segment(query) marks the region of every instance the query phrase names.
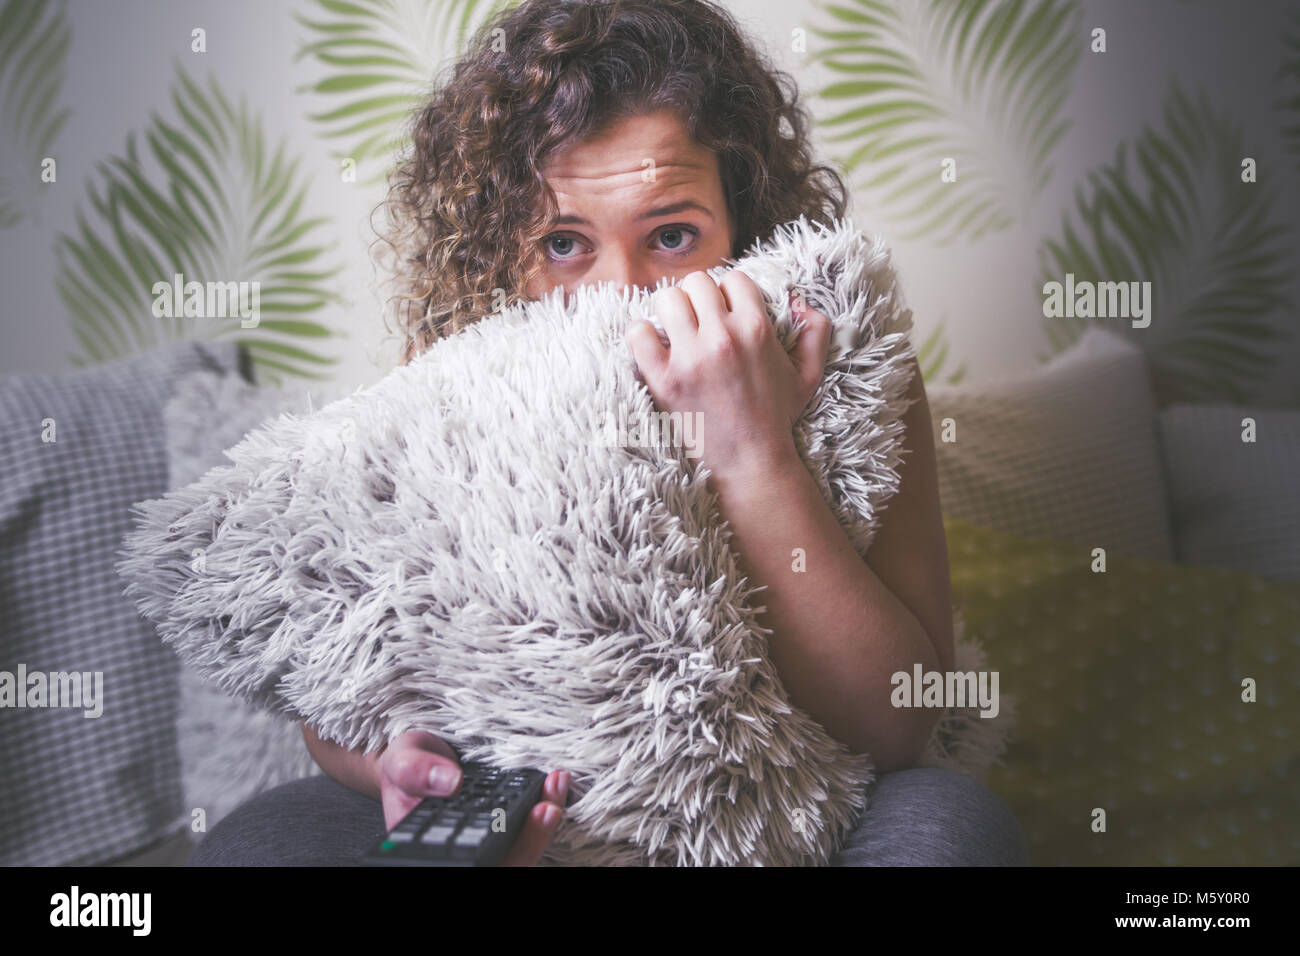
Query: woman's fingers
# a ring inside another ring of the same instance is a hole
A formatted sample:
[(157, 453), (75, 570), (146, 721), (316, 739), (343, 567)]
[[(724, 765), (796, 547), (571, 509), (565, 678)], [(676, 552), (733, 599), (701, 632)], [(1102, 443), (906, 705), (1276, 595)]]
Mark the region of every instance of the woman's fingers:
[(385, 769), (393, 784), (407, 794), (418, 796), (448, 796), (456, 792), (461, 782), (462, 771), (449, 745), (432, 734), (420, 735), (402, 735), (396, 748), (391, 746)]
[(563, 808), (567, 800), (569, 774), (565, 771), (556, 771), (548, 775), (543, 787), (542, 799), (531, 810), (525, 821), (523, 831), (502, 860), (501, 866), (533, 866), (538, 863), (549, 845), (563, 817)]
[(630, 347), (635, 361), (648, 381), (658, 381), (669, 362), (669, 350), (663, 345), (655, 328), (651, 323), (643, 319), (639, 319), (630, 324), (625, 333), (625, 337)]
[(809, 307), (799, 298), (795, 298), (792, 303), (795, 308), (795, 317), (803, 323), (792, 353), (792, 357), (798, 372), (806, 402), (812, 395), (824, 374), (832, 327), (830, 319), (822, 313)]
[[(726, 317), (733, 306), (715, 280), (705, 271), (699, 270), (686, 275), (676, 288), (686, 300), (686, 307), (692, 314), (693, 323), (697, 326), (700, 337), (708, 339), (728, 335)], [(672, 339), (672, 329), (668, 330)]]
[(726, 321), (729, 330), (739, 341), (757, 345), (771, 330), (771, 321), (762, 292), (747, 274), (736, 268), (724, 275), (720, 284), (730, 306)]
[(691, 299), (684, 288), (675, 286), (665, 288), (659, 292), (654, 304), (655, 312), (668, 336), (670, 351), (688, 347), (700, 332), (696, 313)]
[(562, 807), (566, 805), (570, 776), (568, 771), (560, 770), (549, 774), (544, 782), (543, 789), (543, 799), (552, 801)]
[(501, 866), (535, 866), (541, 859), (552, 839), (562, 817), (563, 811), (557, 804), (547, 801), (537, 803), (526, 819), (522, 833), (502, 859)]
[(669, 339), (666, 349), (648, 323), (636, 322), (630, 327), (628, 337), (639, 366), (653, 375), (660, 373), (676, 352), (684, 360), (693, 356), (700, 341), (716, 342), (733, 336), (733, 310), (739, 310), (749, 326), (760, 320), (767, 323), (766, 309), (760, 292), (748, 276), (736, 270), (724, 276), (720, 285), (703, 269), (684, 276), (678, 285), (665, 287), (655, 298), (655, 311)]

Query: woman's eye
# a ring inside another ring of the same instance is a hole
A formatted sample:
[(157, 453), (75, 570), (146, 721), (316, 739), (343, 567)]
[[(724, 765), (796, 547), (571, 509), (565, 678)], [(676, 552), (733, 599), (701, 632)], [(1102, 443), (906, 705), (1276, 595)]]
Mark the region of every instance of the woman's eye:
[[(672, 226), (660, 229), (657, 234), (663, 250), (675, 255), (683, 255), (694, 250), (699, 233), (695, 228), (686, 226)], [(581, 251), (580, 243), (574, 237), (561, 234), (546, 237), (543, 244), (553, 260), (562, 262), (575, 258)]]
[(690, 240), (698, 235), (697, 231), (689, 227), (672, 226), (660, 230), (658, 234), (667, 251), (680, 254), (694, 247)]
[(569, 254), (576, 247), (577, 243), (572, 237), (561, 235), (555, 235), (547, 238), (545, 242), (548, 251), (557, 251), (559, 254), (553, 257), (562, 260), (574, 257)]

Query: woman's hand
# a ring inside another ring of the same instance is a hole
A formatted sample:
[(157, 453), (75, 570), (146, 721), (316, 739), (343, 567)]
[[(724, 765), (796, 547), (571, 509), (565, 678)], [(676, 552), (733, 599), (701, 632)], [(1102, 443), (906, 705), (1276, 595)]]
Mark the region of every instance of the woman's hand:
[(678, 286), (662, 289), (656, 300), (656, 314), (668, 335), (669, 345), (665, 347), (649, 321), (634, 321), (625, 335), (658, 409), (663, 412), (700, 413), (701, 459), (714, 474), (748, 473), (798, 459), (791, 429), (822, 379), (832, 323), (824, 314), (806, 307), (796, 314), (805, 321), (792, 355), (783, 350), (769, 319), (761, 292), (745, 273), (732, 269), (717, 283), (704, 271), (691, 272)]
[[(459, 788), (462, 774), (456, 754), (446, 742), (433, 734), (421, 731), (408, 731), (393, 739), (380, 756), (378, 764), (381, 797), (386, 828), (391, 830), (426, 796), (450, 796)], [(502, 861), (502, 866), (532, 866), (537, 864), (551, 840), (562, 818), (567, 799), (569, 776), (568, 771), (555, 771), (547, 775), (542, 797), (528, 815), (522, 832)]]

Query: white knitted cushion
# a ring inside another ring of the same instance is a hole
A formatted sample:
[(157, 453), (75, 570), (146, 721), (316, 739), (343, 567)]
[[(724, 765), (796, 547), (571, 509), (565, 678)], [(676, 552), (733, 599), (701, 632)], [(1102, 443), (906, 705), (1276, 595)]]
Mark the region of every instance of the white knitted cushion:
[[(1179, 562), (1237, 568), (1280, 579), (1300, 580), (1300, 410), (1260, 408), (1223, 404), (1176, 404), (1162, 411), (1158, 418)], [(1243, 441), (1245, 418), (1254, 419), (1254, 442)]]
[[(1156, 410), (1143, 351), (1112, 331), (1094, 325), (1068, 350), (1037, 370), (993, 384), (926, 387), (935, 434), (941, 501), (944, 512), (975, 524), (1020, 536), (1064, 539), (1126, 555), (1173, 560), (1156, 423)], [(955, 427), (955, 441), (944, 441), (948, 424)]]
[[(259, 705), (308, 719), (323, 738), (371, 750), (407, 729), (426, 729), (450, 741), (464, 760), (572, 771), (570, 808), (543, 862), (550, 864), (824, 864), (859, 815), (873, 773), (869, 756), (852, 754), (787, 698), (752, 610), (762, 599), (741, 576), (707, 479), (680, 446), (609, 445), (605, 426), (621, 414), (638, 423), (654, 408), (622, 335), (630, 315), (653, 319), (652, 293), (606, 285), (513, 306), (447, 339), (371, 387), (306, 416), (286, 416), (262, 426), (228, 452), (232, 463), (139, 508), (142, 523), (121, 568), (141, 609), (199, 672)], [(786, 226), (739, 263), (766, 295), (780, 340), (789, 348), (797, 334), (786, 296), (792, 287), (836, 323), (826, 377), (795, 430), (796, 444), (854, 545), (865, 555), (883, 502), (897, 490), (903, 413), (914, 354), (887, 247), (844, 222), (821, 228), (803, 220)], [(999, 718), (980, 718), (974, 709), (945, 713), (929, 757), (979, 772), (997, 755), (1010, 713), (1005, 695)], [(959, 666), (981, 667), (979, 649), (957, 628)]]

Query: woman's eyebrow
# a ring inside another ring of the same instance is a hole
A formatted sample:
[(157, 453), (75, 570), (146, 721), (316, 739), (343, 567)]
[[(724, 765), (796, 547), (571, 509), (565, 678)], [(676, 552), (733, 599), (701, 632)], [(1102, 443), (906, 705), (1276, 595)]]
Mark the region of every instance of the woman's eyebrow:
[[(693, 200), (685, 200), (667, 205), (656, 207), (642, 212), (636, 217), (638, 221), (674, 214), (690, 209), (698, 210), (713, 220), (717, 221), (715, 215), (704, 205)], [(554, 220), (554, 225), (568, 225), (572, 224), (590, 226), (590, 222), (584, 218), (574, 215), (563, 215)]]

